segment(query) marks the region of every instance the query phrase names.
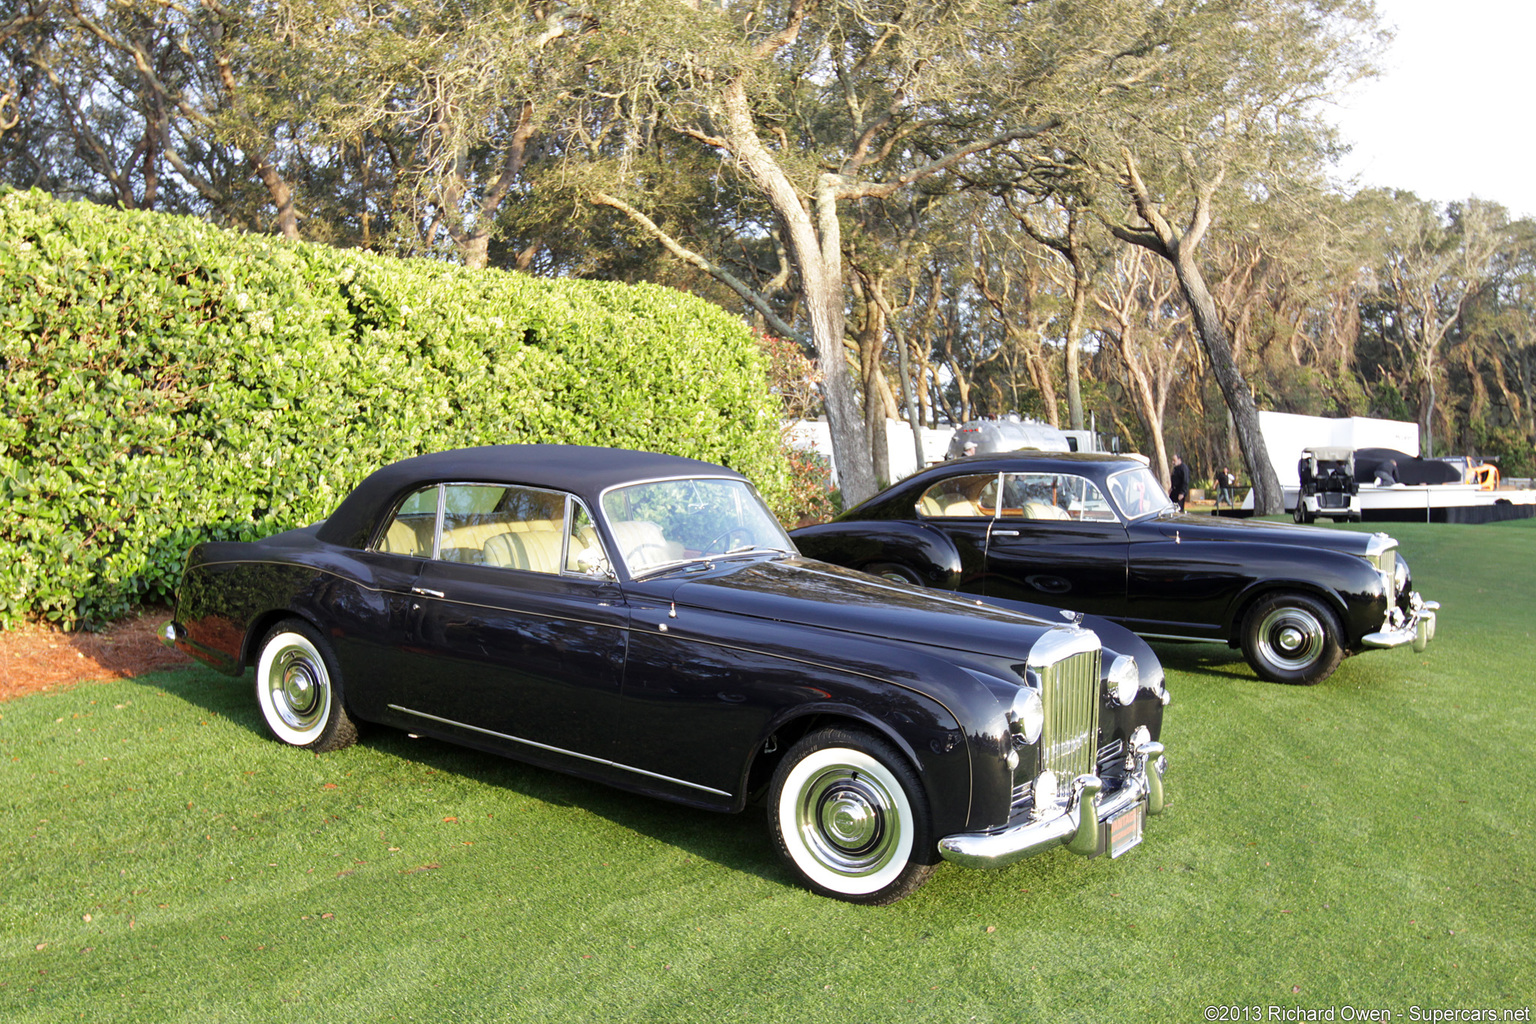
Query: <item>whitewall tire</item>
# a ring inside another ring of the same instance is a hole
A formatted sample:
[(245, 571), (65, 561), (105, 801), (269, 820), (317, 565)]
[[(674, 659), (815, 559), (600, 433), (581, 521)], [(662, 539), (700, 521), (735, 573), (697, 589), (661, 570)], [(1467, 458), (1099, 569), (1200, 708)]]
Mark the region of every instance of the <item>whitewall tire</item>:
[(277, 740), (320, 753), (350, 746), (357, 738), (356, 728), (343, 706), (339, 675), (327, 644), (311, 626), (297, 620), (286, 620), (269, 631), (261, 642), (256, 671), (256, 699), (266, 727)]

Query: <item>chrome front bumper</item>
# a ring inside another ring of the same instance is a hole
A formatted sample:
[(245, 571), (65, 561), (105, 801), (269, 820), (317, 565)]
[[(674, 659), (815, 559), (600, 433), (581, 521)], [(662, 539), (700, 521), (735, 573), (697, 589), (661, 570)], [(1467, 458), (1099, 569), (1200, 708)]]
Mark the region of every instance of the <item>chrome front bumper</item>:
[(1167, 765), (1162, 743), (1148, 742), (1136, 747), (1132, 769), (1119, 789), (1101, 801), (1103, 781), (1095, 775), (1080, 775), (1074, 780), (1066, 808), (1057, 816), (1030, 821), (993, 831), (955, 834), (940, 839), (939, 848), (942, 858), (971, 868), (999, 868), (1063, 844), (1072, 852), (1090, 857), (1104, 850), (1107, 822), (1144, 801), (1147, 816), (1159, 814), (1166, 807), (1162, 777)]
[(1382, 631), (1368, 634), (1361, 639), (1362, 646), (1369, 648), (1389, 648), (1411, 643), (1415, 652), (1422, 652), (1435, 635), (1439, 602), (1425, 602), (1416, 591), (1410, 594), (1408, 615), (1404, 616), (1399, 609), (1393, 609), (1392, 617)]

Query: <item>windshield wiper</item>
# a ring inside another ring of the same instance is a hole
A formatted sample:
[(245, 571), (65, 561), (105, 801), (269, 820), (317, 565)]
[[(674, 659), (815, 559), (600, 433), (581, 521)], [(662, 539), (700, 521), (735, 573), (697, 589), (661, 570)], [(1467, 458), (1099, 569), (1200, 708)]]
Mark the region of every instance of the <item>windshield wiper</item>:
[(645, 567), (632, 574), (632, 579), (637, 581), (667, 574), (683, 569), (691, 571), (702, 571), (712, 567), (714, 559), (720, 556), (708, 556), (676, 560)]
[(760, 554), (769, 554), (787, 556), (792, 553), (788, 550), (772, 547), (748, 545), (728, 550), (722, 555), (714, 557), (731, 557)]

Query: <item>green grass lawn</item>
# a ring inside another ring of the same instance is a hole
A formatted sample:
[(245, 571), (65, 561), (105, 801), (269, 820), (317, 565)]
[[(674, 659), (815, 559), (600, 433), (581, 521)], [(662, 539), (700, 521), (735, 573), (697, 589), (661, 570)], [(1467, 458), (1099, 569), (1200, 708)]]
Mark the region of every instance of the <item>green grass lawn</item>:
[(1443, 603), (1438, 640), (1422, 655), (1404, 649), (1352, 658), (1322, 686), (1296, 689), (1258, 682), (1236, 652), (1200, 646), (1159, 645), (1175, 698), (1166, 725), (1171, 805), (1136, 850), (1116, 861), (1052, 853), (994, 873), (943, 866), (929, 885), (898, 906), (871, 910), (815, 897), (796, 887), (774, 857), (760, 809), (729, 817), (693, 811), (383, 729), (342, 753), (316, 756), (266, 740), (245, 679), (190, 669), (0, 703), (0, 1021), (788, 1021), (1202, 1021), (1208, 1006), (1287, 1010), (1384, 1009), (1413, 1021), (1412, 1009), (1513, 1008), (1536, 1004), (1536, 883), (1532, 650), (1536, 648), (1536, 520), (1483, 526), (1394, 525), (1422, 593)]

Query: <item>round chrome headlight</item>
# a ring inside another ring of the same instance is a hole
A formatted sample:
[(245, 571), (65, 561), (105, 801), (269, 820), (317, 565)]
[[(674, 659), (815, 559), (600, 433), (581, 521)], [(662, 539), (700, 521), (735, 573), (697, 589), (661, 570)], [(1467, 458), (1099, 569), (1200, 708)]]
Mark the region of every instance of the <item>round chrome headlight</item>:
[(1023, 686), (1016, 693), (1009, 715), (1011, 728), (1027, 742), (1032, 744), (1038, 741), (1042, 732), (1045, 714), (1041, 696), (1034, 690)]
[(1401, 596), (1409, 584), (1410, 576), (1406, 560), (1399, 554), (1396, 558), (1393, 576), (1394, 590), (1394, 596)]
[(1134, 699), (1140, 687), (1140, 672), (1135, 658), (1128, 655), (1119, 655), (1112, 661), (1108, 675), (1109, 691), (1115, 702), (1122, 706), (1129, 705)]

